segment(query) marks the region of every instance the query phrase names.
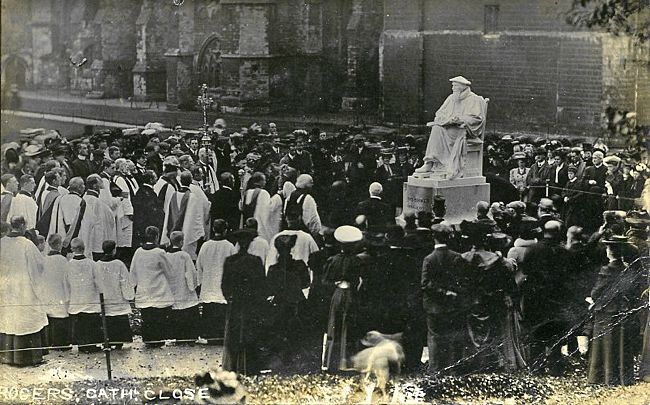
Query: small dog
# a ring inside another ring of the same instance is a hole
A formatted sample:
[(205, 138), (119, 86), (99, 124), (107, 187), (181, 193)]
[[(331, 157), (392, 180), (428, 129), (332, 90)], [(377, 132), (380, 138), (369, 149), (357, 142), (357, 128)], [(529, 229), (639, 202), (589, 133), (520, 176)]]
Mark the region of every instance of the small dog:
[(362, 345), (369, 346), (352, 357), (353, 366), (356, 370), (365, 375), (366, 382), (370, 379), (370, 375), (373, 374), (377, 380), (377, 385), (385, 397), (386, 393), (386, 385), (390, 377), (391, 365), (396, 370), (396, 374), (399, 375), (401, 371), (401, 366), (405, 357), (400, 341), (402, 337), (402, 333), (394, 334), (390, 335), (381, 333), (377, 331), (369, 331), (361, 341)]

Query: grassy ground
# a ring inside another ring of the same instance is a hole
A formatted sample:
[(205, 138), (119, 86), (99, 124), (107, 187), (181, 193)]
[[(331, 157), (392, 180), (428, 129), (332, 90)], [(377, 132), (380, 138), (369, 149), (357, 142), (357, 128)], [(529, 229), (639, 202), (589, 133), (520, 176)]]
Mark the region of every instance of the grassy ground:
[[(240, 379), (247, 392), (246, 402), (257, 404), (316, 403), (363, 403), (372, 397), (372, 402), (456, 404), (589, 404), (650, 404), (650, 384), (640, 382), (633, 386), (610, 388), (586, 384), (584, 364), (575, 364), (567, 377), (534, 377), (527, 374), (490, 374), (434, 379), (420, 374), (403, 376), (390, 384), (387, 395), (383, 397), (378, 390), (368, 397), (369, 384), (356, 374), (340, 375), (317, 374), (285, 375), (272, 374)], [(201, 395), (211, 398), (206, 403), (212, 403), (214, 392), (199, 391), (194, 379), (195, 374), (220, 366), (221, 347), (197, 345), (192, 347), (169, 345), (159, 349), (146, 349), (138, 342), (131, 347), (112, 354), (115, 380), (107, 381), (104, 354), (80, 354), (76, 352), (53, 352), (46, 356), (47, 363), (34, 368), (12, 368), (4, 365), (0, 366), (0, 403), (34, 403), (41, 404), (94, 403), (98, 404), (119, 403), (135, 404), (144, 403), (198, 403)]]

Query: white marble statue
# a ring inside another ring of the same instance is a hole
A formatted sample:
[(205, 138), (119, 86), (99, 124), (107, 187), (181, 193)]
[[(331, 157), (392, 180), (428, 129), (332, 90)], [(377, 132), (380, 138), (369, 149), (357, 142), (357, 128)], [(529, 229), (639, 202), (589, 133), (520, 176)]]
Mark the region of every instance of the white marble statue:
[(467, 136), (480, 139), (484, 130), (487, 105), (487, 100), (471, 91), (470, 86), (471, 82), (462, 76), (458, 76), (450, 79), (452, 86), (452, 94), (448, 96), (436, 113), (434, 121), (427, 123), (431, 128), (431, 133), (428, 142), (423, 166), (415, 170), (416, 175), (437, 171), (441, 165), (447, 176), (448, 180), (463, 176), (464, 162), (467, 151)]

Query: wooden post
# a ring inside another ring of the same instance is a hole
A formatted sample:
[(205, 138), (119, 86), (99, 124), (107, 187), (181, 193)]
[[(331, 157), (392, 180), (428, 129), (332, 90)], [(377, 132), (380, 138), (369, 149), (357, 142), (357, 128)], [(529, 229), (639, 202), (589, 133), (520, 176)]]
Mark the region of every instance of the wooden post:
[(99, 297), (100, 297), (101, 316), (102, 322), (104, 339), (103, 348), (106, 358), (108, 380), (112, 380), (112, 372), (110, 354), (111, 350), (110, 346), (108, 333), (107, 328), (104, 297), (103, 293), (100, 293)]

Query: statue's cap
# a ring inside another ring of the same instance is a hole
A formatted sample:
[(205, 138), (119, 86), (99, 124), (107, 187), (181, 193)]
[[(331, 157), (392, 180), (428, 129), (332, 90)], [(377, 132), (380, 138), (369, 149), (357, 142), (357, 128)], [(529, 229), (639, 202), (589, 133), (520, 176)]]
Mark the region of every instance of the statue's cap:
[(455, 82), (463, 84), (468, 86), (472, 84), (471, 83), (469, 80), (462, 76), (457, 76), (450, 79), (448, 80), (451, 82)]

